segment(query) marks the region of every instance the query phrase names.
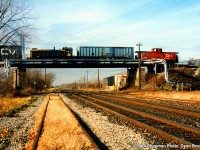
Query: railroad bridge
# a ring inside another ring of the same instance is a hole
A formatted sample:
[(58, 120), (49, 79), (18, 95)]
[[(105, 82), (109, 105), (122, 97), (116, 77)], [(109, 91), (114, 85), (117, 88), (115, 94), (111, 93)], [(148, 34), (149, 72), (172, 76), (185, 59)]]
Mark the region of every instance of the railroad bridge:
[[(0, 63), (6, 68), (9, 73), (9, 69), (13, 67), (17, 68), (15, 72), (15, 78), (16, 82), (14, 87), (21, 87), (25, 84), (24, 77), (26, 73), (26, 68), (127, 68), (128, 76), (128, 86), (135, 85), (135, 83), (137, 79), (136, 74), (137, 76), (138, 66), (138, 60), (126, 59), (10, 59)], [(143, 62), (141, 62), (141, 66), (152, 66), (152, 64), (148, 64)], [(151, 68), (153, 67), (148, 67)]]

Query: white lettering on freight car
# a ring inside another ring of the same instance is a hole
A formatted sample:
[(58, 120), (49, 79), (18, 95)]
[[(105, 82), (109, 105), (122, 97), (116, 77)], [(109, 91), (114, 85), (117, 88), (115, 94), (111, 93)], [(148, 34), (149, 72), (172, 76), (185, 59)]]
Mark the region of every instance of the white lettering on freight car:
[(1, 48), (1, 55), (10, 55), (8, 54), (14, 55), (16, 52), (16, 50), (12, 50), (8, 48)]

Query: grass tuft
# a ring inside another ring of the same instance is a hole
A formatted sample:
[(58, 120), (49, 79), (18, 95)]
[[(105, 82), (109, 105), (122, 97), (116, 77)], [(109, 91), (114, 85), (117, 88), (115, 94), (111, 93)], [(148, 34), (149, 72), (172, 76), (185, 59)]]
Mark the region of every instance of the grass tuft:
[(25, 97), (21, 98), (1, 98), (0, 101), (0, 116), (3, 116), (12, 112), (13, 111), (14, 111), (22, 107), (23, 106), (27, 105), (31, 102), (32, 98), (30, 97)]

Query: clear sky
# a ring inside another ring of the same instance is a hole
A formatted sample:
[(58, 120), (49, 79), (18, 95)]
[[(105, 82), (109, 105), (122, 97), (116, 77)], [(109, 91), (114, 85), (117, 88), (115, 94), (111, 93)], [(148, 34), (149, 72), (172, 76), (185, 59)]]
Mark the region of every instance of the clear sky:
[[(132, 46), (136, 50), (138, 50), (137, 43), (139, 42), (143, 44), (140, 50), (145, 50), (147, 51), (155, 47), (161, 47), (165, 51), (174, 51), (179, 52), (179, 60), (187, 60), (191, 58), (200, 59), (200, 0), (33, 0), (33, 13), (38, 19), (35, 24), (35, 25), (38, 30), (34, 31), (34, 37), (31, 44), (28, 44), (28, 47), (47, 48), (53, 48), (54, 46), (59, 49), (65, 46), (73, 47), (74, 49), (78, 46)], [(76, 72), (74, 76), (71, 80), (72, 81), (80, 79), (86, 71), (91, 69), (82, 69), (80, 74), (80, 69), (65, 69), (66, 76), (72, 72)], [(56, 75), (57, 79), (55, 84), (59, 84), (63, 82), (64, 74), (59, 73), (58, 69)], [(96, 69), (92, 69), (89, 72), (91, 77), (96, 71)], [(109, 75), (117, 74), (117, 68), (115, 68)], [(102, 70), (102, 74), (105, 71), (109, 72), (111, 70)]]

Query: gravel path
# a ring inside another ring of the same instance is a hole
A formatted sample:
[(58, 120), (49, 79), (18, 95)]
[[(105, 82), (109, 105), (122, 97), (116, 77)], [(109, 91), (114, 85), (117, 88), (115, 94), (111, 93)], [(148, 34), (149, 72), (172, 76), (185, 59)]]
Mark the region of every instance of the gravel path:
[[(72, 100), (71, 100), (63, 95), (61, 95), (62, 98), (70, 108), (78, 114), (96, 135), (101, 141), (103, 143), (110, 149), (113, 150), (127, 150), (144, 149), (139, 146), (144, 146), (150, 144), (142, 135), (132, 128), (122, 123), (123, 124), (113, 123), (115, 122), (110, 122), (108, 116), (104, 116), (106, 115), (101, 112), (98, 112), (94, 109), (88, 107), (84, 107)], [(154, 148), (149, 148), (152, 149)]]
[(13, 116), (8, 116), (0, 117), (0, 149), (11, 150), (22, 150), (24, 147), (28, 139), (28, 135), (29, 131), (33, 126), (35, 122), (34, 115), (35, 113), (38, 109), (43, 101), (45, 95), (41, 96), (35, 101), (26, 108), (19, 112), (12, 115)]

